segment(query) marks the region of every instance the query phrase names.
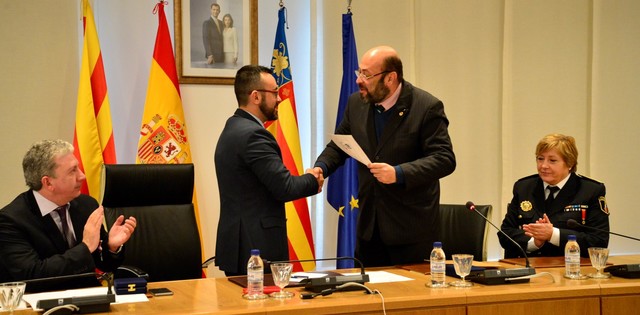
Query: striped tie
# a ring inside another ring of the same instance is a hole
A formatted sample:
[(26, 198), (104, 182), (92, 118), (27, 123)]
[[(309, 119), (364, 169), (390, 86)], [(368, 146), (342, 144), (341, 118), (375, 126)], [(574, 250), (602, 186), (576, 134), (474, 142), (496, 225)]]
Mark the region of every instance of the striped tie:
[(71, 248), (75, 245), (75, 238), (74, 236), (69, 229), (68, 225), (67, 216), (67, 205), (62, 206), (54, 210), (58, 213), (58, 214), (61, 220), (62, 230), (63, 237), (65, 238), (70, 249)]

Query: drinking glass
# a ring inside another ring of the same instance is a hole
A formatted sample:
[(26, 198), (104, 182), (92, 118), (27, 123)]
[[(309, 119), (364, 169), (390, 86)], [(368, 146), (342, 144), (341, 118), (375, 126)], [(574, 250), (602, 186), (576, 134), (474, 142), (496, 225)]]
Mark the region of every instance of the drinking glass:
[(473, 259), (473, 255), (465, 254), (454, 254), (452, 256), (454, 264), (455, 271), (457, 275), (461, 277), (461, 280), (449, 284), (455, 287), (469, 287), (473, 285), (473, 283), (465, 281), (465, 277), (470, 273), (472, 265)]
[(604, 279), (612, 277), (609, 273), (604, 273), (600, 270), (605, 266), (608, 259), (609, 249), (607, 248), (593, 247), (589, 247), (588, 250), (589, 255), (592, 266), (596, 269), (596, 273), (587, 274), (590, 277), (596, 279)]
[(0, 302), (2, 306), (3, 310), (8, 310), (13, 315), (13, 312), (19, 305), (25, 290), (26, 286), (26, 282), (10, 282), (0, 284)]
[(284, 287), (286, 287), (289, 283), (292, 271), (293, 263), (275, 263), (270, 265), (274, 282), (276, 286), (280, 287), (280, 291), (271, 293), (270, 296), (274, 298), (290, 298), (295, 295), (291, 292), (284, 291)]

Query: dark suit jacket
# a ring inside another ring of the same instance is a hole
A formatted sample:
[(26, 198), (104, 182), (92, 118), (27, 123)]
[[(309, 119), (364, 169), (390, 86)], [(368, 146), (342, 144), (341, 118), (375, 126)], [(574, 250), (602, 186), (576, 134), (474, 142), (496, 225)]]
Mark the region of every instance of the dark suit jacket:
[[(205, 59), (212, 54), (216, 63), (220, 62), (224, 62), (223, 39), (222, 32), (224, 28), (224, 23), (220, 20), (215, 20), (211, 17), (204, 21), (203, 24), (202, 35), (203, 33), (203, 42), (205, 50)], [(219, 32), (216, 26), (216, 22), (219, 27)]]
[(241, 274), (245, 273), (251, 249), (260, 249), (262, 259), (274, 261), (281, 260), (288, 260), (288, 244), (284, 203), (318, 193), (318, 183), (313, 175), (293, 176), (283, 163), (280, 149), (274, 137), (254, 118), (242, 109), (237, 109), (234, 115), (228, 119), (218, 141), (215, 153), (215, 164), (221, 201), (220, 219), (218, 225), (215, 263), (222, 271)]
[[(412, 244), (421, 241), (431, 244), (436, 238), (440, 192), (439, 179), (452, 173), (456, 164), (451, 142), (448, 132), (448, 120), (445, 114), (443, 103), (431, 94), (412, 85), (405, 80), (397, 103), (390, 110), (396, 111), (388, 121), (381, 136), (380, 143), (375, 138), (373, 106), (361, 100), (358, 92), (351, 95), (344, 113), (344, 118), (335, 133), (340, 134), (351, 134), (372, 162), (384, 162), (394, 166), (400, 166), (404, 174), (405, 184), (383, 184), (377, 181), (365, 165), (358, 163), (359, 188), (358, 196), (360, 212), (357, 225), (357, 233), (358, 239), (370, 240), (377, 223), (382, 241), (388, 245)], [(327, 177), (341, 165), (348, 156), (331, 141), (318, 158), (316, 164), (322, 161), (328, 168)], [(429, 250), (425, 249), (425, 257), (429, 255)]]
[[(98, 249), (92, 254), (82, 241), (84, 226), (90, 214), (100, 205), (90, 196), (82, 195), (71, 201), (68, 213), (72, 221), (75, 233), (76, 245), (70, 248), (50, 215), (42, 216), (32, 191), (30, 190), (21, 194), (0, 211), (0, 282), (23, 280), (94, 272), (96, 267), (104, 271), (111, 271), (120, 265), (123, 257), (119, 255), (113, 255), (106, 249), (108, 245), (108, 233), (103, 230), (101, 234), (102, 246), (105, 250), (103, 255)], [(97, 281), (86, 285), (98, 285)]]
[[(543, 182), (538, 174), (533, 175), (520, 179), (514, 184), (512, 201), (509, 205), (507, 213), (502, 223), (501, 229), (518, 243), (526, 251), (529, 238), (520, 227), (525, 224), (533, 223), (546, 213), (554, 227), (560, 229), (560, 247), (547, 242), (539, 250), (526, 254), (530, 256), (564, 256), (564, 248), (566, 244), (568, 235), (575, 234), (581, 249), (581, 256), (588, 257), (588, 247), (608, 247), (609, 234), (604, 232), (571, 230), (567, 226), (567, 220), (573, 219), (582, 224), (582, 208), (586, 216), (585, 225), (608, 231), (609, 227), (608, 211), (605, 199), (606, 190), (604, 184), (588, 178), (572, 173), (566, 184), (558, 193), (550, 209), (545, 209), (545, 199)], [(516, 246), (500, 233), (498, 233), (500, 242), (505, 251), (505, 258), (522, 257), (522, 253)]]

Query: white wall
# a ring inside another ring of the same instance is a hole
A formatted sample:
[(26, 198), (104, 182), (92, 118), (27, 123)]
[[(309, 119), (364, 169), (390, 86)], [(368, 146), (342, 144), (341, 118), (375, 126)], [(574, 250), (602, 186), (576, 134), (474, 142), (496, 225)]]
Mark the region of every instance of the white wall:
[[(557, 1), (486, 0), (482, 1), (368, 0), (351, 3), (359, 56), (372, 46), (383, 44), (394, 46), (403, 58), (407, 80), (443, 99), (458, 163), (456, 172), (442, 181), (442, 203), (461, 203), (494, 204), (493, 222), (500, 223), (514, 180), (535, 173), (534, 146), (546, 133), (561, 132), (576, 136), (580, 152), (578, 172), (607, 183), (612, 231), (639, 236), (634, 228), (634, 179), (640, 177), (638, 140), (640, 131), (634, 126), (640, 110), (637, 104), (640, 67), (638, 39), (640, 2), (626, 1), (581, 0)], [(25, 188), (20, 167), (22, 156), (31, 143), (42, 138), (61, 138), (72, 141), (77, 91), (80, 14), (78, 1), (24, 1), (0, 1), (0, 39), (4, 47), (0, 52), (0, 67), (4, 73), (0, 78), (0, 123), (5, 129), (4, 163), (0, 164), (1, 174), (0, 204), (6, 204)], [(346, 12), (346, 1), (324, 0), (298, 1), (285, 1), (289, 19), (288, 39), (298, 107), (304, 167), (310, 166), (334, 129), (341, 74), (341, 14)], [(93, 0), (93, 7), (105, 63), (119, 163), (133, 163), (157, 26), (157, 16), (150, 14), (157, 0)], [(213, 256), (219, 204), (213, 159), (216, 141), (226, 119), (237, 108), (231, 85), (180, 85), (194, 159), (205, 255)], [(335, 212), (325, 202), (324, 194), (309, 199), (318, 257), (335, 257)], [(259, 63), (269, 66), (275, 31), (278, 2), (261, 0), (259, 4)], [(610, 245), (613, 254), (638, 252), (635, 243), (613, 236)], [(489, 257), (497, 260), (502, 254), (495, 233), (491, 231)], [(173, 5), (171, 0), (166, 12), (173, 37)]]

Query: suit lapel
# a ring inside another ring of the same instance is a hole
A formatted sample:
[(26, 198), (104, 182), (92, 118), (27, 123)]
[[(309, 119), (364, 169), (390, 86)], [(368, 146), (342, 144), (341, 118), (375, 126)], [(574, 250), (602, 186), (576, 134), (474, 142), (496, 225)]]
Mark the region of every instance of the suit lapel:
[(367, 118), (366, 126), (367, 130), (366, 129), (366, 134), (368, 138), (368, 146), (362, 148), (368, 156), (372, 162), (376, 162), (374, 158), (377, 151), (378, 143), (377, 145), (376, 133), (374, 125), (374, 108), (371, 104), (363, 103), (366, 109), (365, 113)]
[(402, 122), (405, 118), (405, 116), (408, 112), (408, 108), (404, 105), (400, 105), (399, 101), (391, 110), (395, 111), (391, 115), (385, 126), (379, 142), (377, 148), (376, 153), (380, 151), (384, 146), (392, 137), (396, 132), (398, 128)]
[(533, 201), (535, 206), (534, 208), (539, 217), (542, 218), (544, 213), (548, 212), (545, 208), (545, 203), (544, 186), (541, 178), (538, 175), (533, 193)]
[[(71, 200), (69, 208), (67, 212), (71, 219), (74, 231), (75, 240), (75, 244), (78, 244), (79, 241), (82, 241), (83, 232), (84, 228), (84, 224), (87, 221), (82, 217), (82, 213), (78, 210), (78, 206), (76, 200)], [(104, 226), (104, 221), (103, 224)]]
[[(375, 147), (377, 155), (383, 148), (387, 142), (391, 140), (393, 135), (396, 133), (398, 128), (408, 114), (411, 106), (412, 98), (412, 87), (408, 82), (404, 82), (402, 88), (401, 93), (395, 105), (390, 110), (394, 111), (387, 122), (381, 135), (380, 140)], [(375, 129), (373, 125), (373, 109), (370, 110), (371, 121), (370, 126), (371, 130), (370, 135), (371, 133), (375, 144)]]
[(59, 253), (65, 252), (68, 248), (66, 241), (52, 217), (51, 214), (46, 215), (43, 217), (33, 194), (33, 191), (30, 191), (27, 196), (29, 207), (33, 215), (37, 218), (39, 223), (51, 242), (55, 245), (56, 249)]
[(576, 194), (579, 188), (580, 181), (579, 181), (578, 177), (575, 173), (571, 173), (570, 178), (564, 186), (558, 193), (553, 203), (551, 208), (551, 212), (556, 212), (565, 211), (561, 205), (568, 205), (571, 203), (572, 199)]

